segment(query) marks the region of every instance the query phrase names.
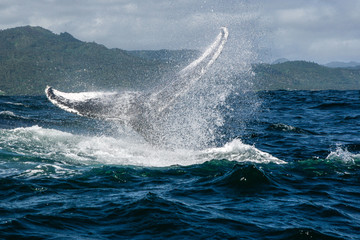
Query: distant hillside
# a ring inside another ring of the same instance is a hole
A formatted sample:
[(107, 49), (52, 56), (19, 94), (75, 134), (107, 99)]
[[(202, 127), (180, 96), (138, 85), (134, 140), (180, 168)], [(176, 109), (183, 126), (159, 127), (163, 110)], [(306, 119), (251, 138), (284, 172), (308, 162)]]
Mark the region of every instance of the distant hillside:
[[(13, 95), (42, 95), (47, 84), (64, 91), (80, 91), (105, 89), (110, 90), (129, 88), (140, 88), (156, 85), (164, 73), (182, 67), (201, 54), (194, 50), (187, 50), (127, 51), (119, 49), (109, 49), (100, 44), (84, 42), (76, 39), (68, 33), (55, 34), (44, 28), (25, 26), (0, 31), (0, 94)], [(254, 81), (255, 90), (296, 89), (302, 90), (345, 89), (360, 89), (360, 68), (330, 68), (309, 62), (301, 61), (284, 61), (287, 59), (281, 59), (275, 64), (254, 64), (253, 68), (256, 75)]]
[(276, 64), (283, 63), (289, 61), (288, 59), (284, 58), (280, 58), (272, 62), (272, 64)]
[(99, 89), (130, 88), (138, 88), (147, 85), (154, 84), (162, 74), (170, 65), (162, 61), (154, 59), (144, 58), (120, 49), (108, 49), (101, 44), (83, 42), (76, 39), (68, 33), (55, 34), (48, 30), (38, 27), (25, 26), (0, 31), (0, 91), (10, 95), (23, 95), (27, 94), (36, 95), (42, 94), (46, 85), (51, 85), (57, 88), (68, 91)]
[(278, 89), (301, 90), (327, 90), (331, 89), (336, 90), (345, 90), (360, 89), (360, 69), (338, 68), (329, 68), (315, 63), (303, 61), (289, 61), (277, 64), (258, 64), (253, 66), (254, 72), (256, 73), (255, 82), (256, 87), (261, 90), (274, 90)]
[(325, 64), (326, 67), (337, 68), (360, 68), (360, 63), (358, 62), (350, 61), (352, 62), (332, 62)]

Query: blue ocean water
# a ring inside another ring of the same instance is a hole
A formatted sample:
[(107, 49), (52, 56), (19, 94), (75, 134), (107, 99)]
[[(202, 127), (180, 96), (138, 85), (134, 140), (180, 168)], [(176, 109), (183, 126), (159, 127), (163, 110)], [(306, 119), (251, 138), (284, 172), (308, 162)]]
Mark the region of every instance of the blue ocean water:
[(208, 146), (202, 149), (164, 149), (153, 146), (125, 127), (102, 121), (73, 115), (55, 107), (44, 96), (32, 97), (0, 96), (0, 239), (360, 239), (360, 91), (271, 91), (267, 92), (252, 92), (230, 95), (221, 111), (225, 121), (218, 127), (215, 140)]

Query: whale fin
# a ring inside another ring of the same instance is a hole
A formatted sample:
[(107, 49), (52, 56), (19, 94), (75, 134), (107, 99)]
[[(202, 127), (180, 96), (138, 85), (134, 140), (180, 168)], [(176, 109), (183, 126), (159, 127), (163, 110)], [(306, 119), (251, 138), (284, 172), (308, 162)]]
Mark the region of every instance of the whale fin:
[(141, 134), (147, 139), (154, 139), (156, 133), (152, 133), (153, 128), (151, 123), (164, 116), (179, 97), (183, 95), (201, 78), (220, 55), (228, 38), (229, 34), (227, 28), (223, 27), (213, 43), (207, 49), (202, 55), (176, 74), (175, 79), (158, 91), (148, 94), (137, 92), (124, 92), (120, 93), (110, 92), (94, 92), (66, 93), (56, 90), (49, 86), (46, 87), (45, 92), (46, 96), (53, 104), (66, 111), (83, 116), (106, 119), (115, 119), (129, 125)]
[(139, 94), (138, 92), (125, 92), (121, 93), (111, 92), (91, 92), (69, 93), (62, 92), (47, 86), (45, 90), (45, 93), (47, 97), (53, 104), (66, 111), (77, 114), (81, 116), (91, 117), (95, 118), (112, 119), (116, 119), (125, 122), (134, 114), (134, 110), (135, 100)]
[(151, 103), (157, 112), (160, 113), (164, 111), (170, 107), (174, 102), (178, 98), (186, 93), (207, 71), (210, 67), (220, 55), (228, 38), (229, 33), (227, 27), (222, 27), (220, 32), (213, 43), (207, 49), (200, 57), (192, 62), (178, 73), (175, 79), (170, 84), (166, 85), (159, 91), (152, 93), (150, 97)]

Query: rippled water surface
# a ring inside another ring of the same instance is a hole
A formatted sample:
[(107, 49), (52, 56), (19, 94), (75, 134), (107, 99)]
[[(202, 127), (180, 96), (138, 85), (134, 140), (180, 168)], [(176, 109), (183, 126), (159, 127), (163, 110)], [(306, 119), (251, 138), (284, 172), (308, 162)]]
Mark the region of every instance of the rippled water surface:
[(53, 106), (43, 97), (0, 97), (0, 238), (5, 239), (360, 239), (360, 91), (274, 91), (254, 93), (257, 110), (249, 109), (242, 93), (229, 96), (227, 107), (222, 110), (225, 121), (219, 128), (214, 142), (203, 149), (159, 148), (148, 143), (135, 133), (123, 126), (114, 127), (112, 123), (80, 117), (63, 111)]

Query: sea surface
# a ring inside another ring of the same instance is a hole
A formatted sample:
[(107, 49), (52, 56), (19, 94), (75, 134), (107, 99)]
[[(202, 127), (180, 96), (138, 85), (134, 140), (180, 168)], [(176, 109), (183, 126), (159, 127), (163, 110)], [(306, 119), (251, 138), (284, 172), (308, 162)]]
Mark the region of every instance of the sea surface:
[(218, 127), (216, 137), (209, 145), (202, 148), (164, 148), (150, 144), (126, 127), (109, 122), (77, 116), (62, 110), (53, 105), (43, 96), (0, 96), (0, 239), (272, 239), (360, 239), (360, 91), (270, 91), (266, 92), (232, 93), (221, 110), (224, 120)]

